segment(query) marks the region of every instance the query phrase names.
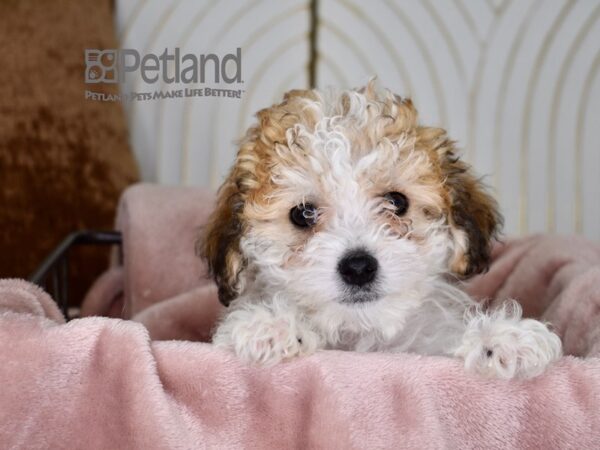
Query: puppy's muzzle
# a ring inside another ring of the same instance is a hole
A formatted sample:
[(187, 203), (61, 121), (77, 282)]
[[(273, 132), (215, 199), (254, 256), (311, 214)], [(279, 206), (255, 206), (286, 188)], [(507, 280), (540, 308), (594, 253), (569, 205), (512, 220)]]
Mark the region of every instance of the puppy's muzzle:
[(376, 278), (378, 267), (378, 261), (370, 254), (364, 250), (355, 250), (346, 254), (340, 261), (338, 265), (338, 271), (343, 281), (348, 285), (361, 287), (370, 283)]

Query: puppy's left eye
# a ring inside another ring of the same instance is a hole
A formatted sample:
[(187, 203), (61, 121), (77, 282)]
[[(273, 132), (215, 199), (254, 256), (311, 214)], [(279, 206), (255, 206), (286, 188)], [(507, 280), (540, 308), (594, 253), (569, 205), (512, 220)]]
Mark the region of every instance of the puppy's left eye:
[(312, 226), (316, 224), (317, 219), (318, 211), (316, 206), (310, 203), (305, 203), (296, 206), (291, 209), (289, 215), (291, 222), (298, 227), (303, 228), (307, 228)]
[(395, 208), (395, 214), (398, 216), (403, 216), (407, 211), (409, 207), (409, 201), (407, 197), (403, 194), (399, 192), (390, 192), (386, 194), (385, 193), (384, 198), (392, 203)]

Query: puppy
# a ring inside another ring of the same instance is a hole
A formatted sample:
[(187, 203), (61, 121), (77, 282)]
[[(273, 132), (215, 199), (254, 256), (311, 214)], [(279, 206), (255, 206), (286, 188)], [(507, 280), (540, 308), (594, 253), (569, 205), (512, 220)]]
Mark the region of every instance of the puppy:
[(198, 247), (218, 285), (220, 302), (230, 306), (214, 333), (213, 344), (233, 350), (243, 360), (268, 365), (323, 349), (370, 351), (412, 352), (427, 355), (446, 355), (462, 358), (467, 370), (494, 378), (535, 377), (561, 355), (561, 340), (541, 322), (521, 318), (521, 310), (516, 301), (487, 312), (460, 289), (460, 280), (486, 270), (490, 257), (490, 246), (502, 222), (495, 201), (487, 194), (469, 167), (456, 156), (455, 146), (442, 129), (419, 125), (413, 103), (387, 91), (379, 92), (371, 82), (363, 89), (324, 93), (314, 90), (295, 90), (287, 93), (281, 103), (257, 112), (258, 123), (247, 131), (231, 172), (219, 191), (217, 205)]

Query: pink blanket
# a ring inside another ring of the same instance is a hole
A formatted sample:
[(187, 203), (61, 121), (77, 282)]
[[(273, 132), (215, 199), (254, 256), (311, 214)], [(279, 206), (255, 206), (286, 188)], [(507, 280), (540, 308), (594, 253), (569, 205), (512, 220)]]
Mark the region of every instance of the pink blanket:
[[(362, 354), (326, 351), (267, 369), (245, 366), (229, 355), (201, 342), (155, 340), (160, 338), (206, 340), (219, 309), (212, 283), (197, 280), (203, 269), (188, 246), (210, 205), (210, 197), (200, 191), (139, 186), (124, 195), (118, 222), (126, 237), (124, 267), (114, 267), (97, 284), (88, 297), (84, 308), (134, 318), (127, 321), (114, 318), (88, 317), (65, 324), (52, 300), (37, 288), (21, 280), (0, 280), (0, 448), (418, 448), (600, 448), (600, 246), (575, 238), (533, 236), (496, 247), (491, 272), (472, 281), (469, 288), (474, 295), (485, 297), (517, 296), (527, 313), (552, 321), (564, 339), (566, 351), (579, 356), (567, 356), (540, 377), (525, 381), (484, 380), (465, 374), (458, 360), (403, 354)], [(135, 234), (152, 223), (153, 229), (142, 236)], [(161, 209), (155, 208), (157, 195), (161, 196)]]

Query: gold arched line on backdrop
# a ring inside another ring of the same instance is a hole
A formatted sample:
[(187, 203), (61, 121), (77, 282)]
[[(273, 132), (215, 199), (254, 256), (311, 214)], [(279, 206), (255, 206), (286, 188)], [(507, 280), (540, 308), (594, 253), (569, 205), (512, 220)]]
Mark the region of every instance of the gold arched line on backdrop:
[(466, 70), (452, 34), (448, 29), (445, 23), (441, 18), (429, 0), (422, 0), (422, 5), (432, 19), (433, 21), (444, 38), (445, 43), (448, 45), (449, 52), (458, 69), (460, 79), (464, 81), (466, 85), (468, 79)]
[(299, 13), (306, 13), (308, 19), (308, 7), (304, 4), (299, 4), (298, 6), (288, 9), (282, 12), (277, 15), (272, 17), (259, 28), (252, 32), (243, 44), (245, 50), (250, 48), (273, 27), (277, 23)]
[(485, 2), (484, 2), (492, 12), (493, 14), (497, 14), (496, 13), (497, 8), (493, 0), (485, 0)]
[[(584, 130), (585, 114), (588, 108), (590, 98), (591, 98), (590, 92), (593, 84), (600, 70), (600, 51), (597, 52), (593, 61), (592, 66), (585, 79), (579, 102), (579, 106), (577, 116), (577, 128), (575, 148), (576, 154), (575, 158), (576, 160), (575, 186), (576, 194), (575, 213), (576, 221), (576, 232), (580, 234), (583, 230), (583, 222), (585, 210), (582, 208), (583, 186), (583, 179), (582, 166), (583, 168), (582, 154), (583, 148), (582, 137)], [(600, 240), (600, 228), (597, 236)]]
[[(182, 116), (183, 120), (182, 133), (182, 143), (180, 163), (180, 180), (184, 185), (189, 185), (189, 148), (188, 144), (189, 140), (189, 110), (191, 102), (187, 97), (184, 101)], [(214, 7), (218, 4), (218, 0), (214, 0), (195, 15), (186, 28), (177, 42), (177, 47), (184, 48), (187, 44), (193, 33), (209, 14)], [(208, 142), (208, 147), (212, 147), (212, 143)], [(257, 4), (254, 1), (252, 5)]]
[[(477, 110), (476, 106), (481, 86), (484, 68), (486, 67), (488, 54), (487, 50), (490, 42), (494, 37), (496, 33), (502, 17), (495, 18), (484, 40), (478, 39), (480, 45), (479, 54), (475, 70), (474, 81), (469, 90), (468, 99), (468, 121), (467, 125), (468, 135), (468, 142), (466, 155), (466, 159), (473, 164), (475, 163), (475, 135)], [(503, 9), (502, 15), (503, 15), (510, 6), (511, 1), (507, 0), (507, 4), (505, 9)], [(455, 0), (457, 5), (462, 5), (459, 0)], [(467, 14), (465, 10), (465, 15)]]
[[(248, 51), (260, 37), (264, 36), (274, 24), (293, 15), (307, 10), (306, 5), (300, 4), (300, 6), (292, 7), (273, 17), (263, 24), (244, 42), (239, 45), (244, 51)], [(181, 159), (181, 166), (180, 170), (186, 183), (189, 179), (188, 162), (190, 147), (189, 135), (190, 119), (190, 110), (192, 103), (192, 99), (186, 98), (184, 101), (184, 139), (183, 152), (186, 157)], [(227, 30), (231, 30), (238, 21), (246, 14), (259, 4), (261, 0), (253, 2), (250, 6), (243, 9), (243, 15), (240, 11), (232, 17), (228, 23), (228, 27), (222, 27), (220, 31), (215, 35), (219, 38), (213, 38), (212, 45), (216, 45), (217, 40), (222, 38), (226, 33)], [(218, 115), (219, 105), (217, 102), (215, 113), (210, 116), (211, 123), (208, 129), (215, 129), (214, 121)], [(214, 155), (214, 145), (210, 145), (209, 166), (213, 165)], [(244, 92), (244, 97), (247, 96), (249, 91)]]
[[(178, 0), (173, 2), (163, 11), (151, 32), (149, 42), (145, 47), (143, 53), (146, 54), (153, 47), (154, 43), (158, 37), (171, 16), (182, 0)], [(154, 161), (155, 162), (154, 173), (155, 179), (159, 181), (160, 161), (161, 156), (159, 152), (159, 147), (155, 148)], [(137, 102), (133, 101), (127, 109), (128, 121), (131, 123), (132, 118), (135, 113)], [(134, 91), (138, 92), (138, 87), (141, 81), (141, 77), (137, 77), (133, 82)], [(157, 125), (156, 123), (159, 119), (158, 115), (155, 116), (155, 130)], [(158, 141), (159, 137), (154, 141)]]
[[(581, 206), (583, 199), (583, 146), (582, 142), (583, 138), (583, 125), (585, 121), (585, 114), (588, 109), (589, 102), (591, 97), (590, 92), (600, 70), (600, 50), (594, 58), (591, 69), (588, 73), (585, 79), (579, 100), (579, 109), (577, 112), (577, 133), (575, 136), (575, 197), (575, 231), (580, 234), (583, 230), (583, 225), (584, 211)], [(598, 237), (600, 240), (600, 228), (598, 231)]]
[[(448, 127), (449, 123), (448, 118), (447, 102), (443, 91), (434, 60), (425, 42), (412, 23), (406, 16), (402, 10), (389, 0), (386, 0), (387, 5), (394, 13), (398, 19), (404, 26), (413, 39), (422, 54), (429, 72), (435, 95), (438, 100), (438, 105), (440, 116), (440, 120), (444, 127)], [(399, 57), (396, 52), (395, 57)]]
[[(128, 20), (123, 32), (121, 33), (122, 39), (120, 44), (122, 45), (140, 14), (143, 8), (143, 6), (147, 4), (147, 0), (140, 0)], [(213, 6), (216, 5), (218, 0), (214, 0), (196, 14), (195, 14), (191, 21), (191, 25), (187, 27), (183, 34), (183, 37), (186, 41), (191, 32), (198, 23), (202, 21), (204, 17)], [(158, 179), (158, 171), (159, 173), (162, 157), (162, 153), (161, 130), (159, 126), (158, 131), (159, 135), (157, 140), (158, 144), (155, 156), (155, 173)], [(159, 103), (158, 116), (158, 121), (162, 122), (163, 113), (162, 110), (162, 103)], [(163, 15), (159, 21), (163, 27), (166, 22), (165, 13)], [(130, 107), (128, 110), (128, 116), (130, 123), (132, 114), (133, 114)], [(159, 31), (155, 28), (153, 31), (154, 37), (151, 39), (154, 40)], [(176, 8), (172, 6), (172, 11)]]
[(500, 147), (501, 143), (501, 131), (503, 128), (503, 120), (507, 97), (506, 93), (508, 87), (508, 83), (512, 75), (515, 64), (516, 57), (520, 49), (532, 18), (533, 18), (533, 11), (537, 10), (542, 0), (537, 0), (530, 4), (522, 21), (519, 25), (516, 35), (511, 44), (508, 57), (505, 64), (503, 63), (504, 70), (502, 76), (500, 85), (497, 96), (497, 101), (494, 116), (493, 158), (494, 162), (494, 172), (493, 177), (497, 200), (501, 200), (501, 171), (502, 152)]
[(122, 29), (123, 30), (119, 30), (118, 41), (119, 39), (119, 45), (121, 46), (128, 36), (135, 22), (139, 16), (143, 8), (147, 4), (147, 0), (139, 0), (133, 9), (131, 14), (126, 20)]
[(508, 3), (504, 0), (500, 0), (500, 5), (496, 5), (493, 0), (487, 0), (488, 5), (495, 15), (501, 15), (503, 12), (507, 4)]
[[(164, 100), (159, 100), (156, 115), (155, 127), (157, 135), (156, 138), (157, 146), (156, 150), (157, 154), (156, 175), (158, 180), (162, 164), (164, 152), (162, 144), (162, 129), (164, 113)], [(186, 42), (195, 26), (193, 26), (199, 24), (218, 1), (214, 0), (204, 8), (200, 10), (195, 15), (190, 24), (185, 30), (183, 34), (186, 38)], [(161, 25), (160, 30), (161, 32), (168, 20), (172, 15), (176, 7), (173, 7)], [(180, 149), (180, 165), (184, 155)], [(161, 89), (163, 89), (165, 85), (164, 80), (161, 83)], [(181, 47), (179, 44), (181, 40), (176, 45), (176, 47)], [(149, 47), (150, 49), (153, 44), (153, 41)], [(181, 171), (180, 173), (180, 181), (181, 179)]]
[[(169, 7), (164, 10), (161, 14), (155, 26), (150, 34), (150, 37), (147, 44), (144, 48), (143, 53), (145, 54), (149, 52), (153, 47), (160, 34), (163, 30), (166, 24), (172, 15), (175, 10), (181, 3), (182, 0), (178, 0), (172, 2)], [(140, 83), (141, 77), (139, 77), (134, 80), (134, 89), (136, 92)], [(130, 109), (135, 109), (135, 104), (138, 102), (132, 102), (132, 108)]]
[(351, 88), (350, 83), (344, 74), (343, 70), (331, 59), (327, 55), (318, 53), (318, 61), (324, 65), (329, 67), (337, 79), (341, 81), (340, 86), (347, 88)]
[(463, 4), (461, 0), (454, 0), (454, 2), (461, 14), (471, 32), (476, 39), (480, 46), (488, 39), (483, 39), (479, 34), (475, 21)]
[(216, 44), (227, 32), (234, 28), (237, 23), (252, 10), (265, 0), (253, 0), (251, 1), (247, 1), (243, 3), (243, 7), (235, 11), (224, 23), (214, 36), (209, 48)]
[[(182, 113), (183, 122), (182, 133), (182, 144), (180, 162), (180, 182), (185, 185), (189, 185), (189, 175), (188, 171), (189, 163), (189, 150), (186, 144), (188, 136), (188, 127), (185, 121), (189, 102), (185, 98)], [(183, 48), (189, 40), (194, 30), (201, 24), (211, 11), (218, 3), (218, 0), (214, 0), (195, 15), (186, 28), (177, 42), (176, 47)], [(162, 116), (162, 107), (161, 109), (161, 118)]]
[[(294, 68), (292, 68), (292, 71), (282, 79), (282, 80), (277, 86), (273, 93), (271, 100), (272, 104), (278, 103), (282, 100), (282, 96), (287, 90), (292, 89), (308, 89), (308, 81), (307, 72), (300, 73)], [(292, 80), (296, 79), (300, 74), (306, 78), (306, 83), (301, 84), (297, 85), (291, 85)]]
[(319, 23), (321, 28), (329, 31), (341, 42), (346, 45), (349, 49), (356, 57), (360, 63), (363, 68), (365, 69), (365, 73), (376, 74), (376, 70), (369, 59), (369, 57), (358, 47), (354, 46), (350, 38), (339, 28), (334, 24), (322, 18)]
[(177, 42), (176, 46), (182, 48), (186, 45), (190, 38), (192, 34), (208, 15), (215, 6), (219, 3), (218, 0), (213, 0), (206, 4), (205, 2), (205, 7), (199, 10), (193, 17), (185, 28), (181, 36)]
[[(306, 32), (299, 35), (287, 39), (272, 52), (264, 57), (262, 61), (274, 61), (274, 58), (280, 56), (295, 45), (300, 43), (308, 37), (308, 33)], [(246, 93), (246, 99), (243, 103), (238, 113), (237, 122), (239, 129), (244, 122), (244, 118), (249, 114), (248, 110), (254, 89)], [(259, 69), (252, 75), (251, 80), (260, 80), (266, 71), (270, 68), (270, 64), (258, 64)], [(249, 84), (255, 85), (255, 83), (253, 82)]]
[[(337, 0), (337, 2), (344, 7), (367, 26), (383, 45), (383, 46), (392, 57), (392, 61), (408, 92), (408, 96), (413, 97), (414, 95), (414, 88), (411, 82), (410, 74), (405, 66), (403, 61), (396, 52), (395, 48), (381, 31), (381, 29), (367, 16), (362, 13), (359, 8), (345, 0)], [(377, 74), (377, 71), (371, 73)], [(404, 97), (407, 94), (402, 93)]]
[[(304, 32), (304, 33), (286, 40), (269, 55), (263, 59), (266, 61), (270, 61), (274, 62), (287, 51), (296, 45), (303, 42), (308, 42), (308, 32)], [(248, 106), (250, 103), (254, 89), (251, 89), (245, 92), (246, 98), (241, 107), (238, 116), (238, 130), (242, 127), (244, 117), (246, 117), (248, 113)], [(263, 75), (272, 65), (264, 63), (259, 65), (259, 70), (255, 72), (251, 79), (246, 81), (250, 84), (256, 86), (257, 83), (253, 81), (262, 79)], [(211, 173), (210, 186), (216, 186), (216, 178), (218, 175), (218, 171), (214, 161), (211, 161)], [(215, 114), (216, 117), (219, 114)]]
[[(177, 2), (173, 2), (160, 16), (155, 26), (152, 30), (149, 41), (145, 48), (143, 53), (146, 54), (153, 47), (154, 43), (162, 31), (171, 16), (177, 7), (182, 2), (179, 0)], [(162, 156), (160, 150), (160, 145), (154, 149), (154, 174), (156, 181), (160, 181), (160, 169)], [(130, 123), (137, 107), (137, 102), (133, 101), (127, 111), (128, 118)], [(138, 87), (141, 81), (141, 77), (139, 77), (134, 80), (133, 86), (136, 93), (138, 91)], [(157, 131), (158, 136), (155, 136), (155, 142), (160, 142), (160, 126)], [(155, 115), (155, 125), (154, 129), (157, 130), (157, 123), (160, 119), (158, 115)]]
[[(248, 39), (240, 45), (243, 50), (247, 51), (254, 46), (258, 39), (266, 34), (273, 24), (283, 19), (288, 18), (293, 14), (297, 14), (307, 11), (306, 7), (299, 5), (302, 7), (293, 7), (271, 18), (257, 29)], [(190, 135), (189, 130), (191, 117), (190, 112), (192, 101), (186, 97), (184, 107), (184, 153), (186, 156), (181, 161), (184, 165), (181, 169), (185, 175), (183, 176), (187, 183), (189, 176), (187, 161), (190, 147)], [(215, 158), (215, 147), (212, 143), (212, 135), (208, 138), (211, 142), (207, 165), (211, 168), (216, 167)], [(217, 129), (214, 122), (219, 115), (219, 103), (216, 103), (214, 113), (210, 115), (209, 129)], [(243, 94), (242, 107), (245, 105), (245, 99), (253, 90), (252, 86)], [(216, 171), (210, 171), (210, 183), (214, 186), (214, 179), (217, 175)], [(230, 23), (229, 30), (239, 19), (243, 18), (243, 14), (236, 14), (236, 19)], [(244, 14), (246, 14), (253, 8), (244, 8)], [(216, 34), (220, 37), (226, 32), (224, 27), (221, 33)], [(252, 7), (255, 7), (259, 2), (252, 3)], [(248, 86), (247, 80), (244, 80)], [(215, 38), (212, 42), (216, 42)]]
[[(274, 61), (288, 50), (299, 43), (308, 36), (308, 31), (296, 36), (289, 38), (276, 48), (270, 55), (266, 55), (263, 59), (263, 61)], [(246, 91), (244, 100), (238, 114), (237, 120), (238, 128), (241, 128), (245, 118), (249, 113), (248, 109), (251, 102), (250, 100), (255, 90), (254, 86), (253, 88)], [(251, 76), (252, 83), (248, 80), (248, 84), (256, 85), (256, 81), (261, 80), (263, 75), (271, 66), (271, 64), (264, 63), (258, 65), (259, 69)]]
[[(520, 195), (519, 196), (519, 230), (522, 235), (528, 231), (528, 193), (529, 191), (527, 182), (529, 170), (528, 155), (529, 157), (531, 111), (533, 106), (533, 95), (541, 69), (545, 61), (551, 45), (563, 24), (573, 4), (572, 0), (563, 5), (546, 32), (540, 48), (532, 65), (533, 69), (529, 77), (527, 84), (525, 104), (525, 108), (523, 116), (523, 125), (521, 131), (521, 142), (519, 158), (520, 163), (519, 172)], [(555, 196), (554, 191), (548, 192), (548, 204), (554, 206)], [(553, 223), (548, 226), (548, 231), (554, 231)], [(553, 210), (548, 209), (548, 218)], [(549, 175), (551, 162), (549, 158)], [(547, 178), (551, 179), (552, 175)]]
[[(256, 31), (242, 44), (242, 48), (246, 51), (255, 46), (259, 39), (266, 35), (267, 31), (276, 23), (285, 18), (302, 13), (307, 14), (308, 19), (308, 9), (302, 5), (299, 7), (294, 7), (271, 18), (266, 22)], [(243, 122), (243, 118), (247, 112), (249, 101), (254, 92), (256, 83), (252, 83), (248, 80), (244, 80), (246, 86), (250, 86), (246, 90), (241, 101), (240, 114), (238, 118), (238, 130)], [(219, 172), (217, 166), (214, 149), (212, 149), (209, 157), (210, 177), (210, 186), (216, 186), (215, 180)], [(220, 103), (216, 103), (214, 113), (210, 118), (210, 129), (217, 129), (216, 119), (219, 117)], [(280, 50), (282, 45), (265, 58), (268, 61), (276, 61), (270, 57), (279, 58), (288, 48)], [(262, 64), (256, 74), (260, 74), (259, 81), (270, 64)], [(295, 38), (289, 38), (286, 42), (294, 41)], [(301, 36), (308, 37), (308, 31)]]
[[(558, 80), (556, 84), (552, 99), (550, 121), (550, 142), (548, 164), (549, 179), (548, 184), (547, 225), (549, 231), (555, 232), (556, 187), (553, 179), (556, 172), (556, 159), (557, 155), (556, 140), (556, 130), (558, 119), (558, 110), (560, 107), (560, 101), (568, 72), (571, 69), (573, 60), (583, 41), (600, 16), (600, 4), (598, 4), (587, 18), (574, 39), (566, 53), (567, 56), (564, 62), (560, 66), (560, 70)], [(576, 194), (575, 203), (576, 210), (575, 219), (575, 223), (582, 221), (578, 216), (581, 212), (580, 207), (578, 212), (577, 205), (581, 202)], [(580, 161), (582, 156), (576, 154), (575, 162)], [(576, 168), (575, 170), (581, 172), (581, 170)], [(580, 151), (576, 147), (576, 152)]]

